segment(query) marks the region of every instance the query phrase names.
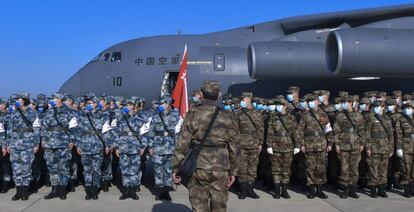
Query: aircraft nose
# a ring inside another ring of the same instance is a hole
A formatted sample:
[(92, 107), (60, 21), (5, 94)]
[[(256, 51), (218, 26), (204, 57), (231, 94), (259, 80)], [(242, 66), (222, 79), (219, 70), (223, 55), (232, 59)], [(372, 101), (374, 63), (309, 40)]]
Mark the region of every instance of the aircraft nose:
[(59, 92), (62, 93), (69, 93), (75, 96), (80, 96), (80, 85), (81, 83), (79, 73), (77, 73), (70, 78), (60, 87)]

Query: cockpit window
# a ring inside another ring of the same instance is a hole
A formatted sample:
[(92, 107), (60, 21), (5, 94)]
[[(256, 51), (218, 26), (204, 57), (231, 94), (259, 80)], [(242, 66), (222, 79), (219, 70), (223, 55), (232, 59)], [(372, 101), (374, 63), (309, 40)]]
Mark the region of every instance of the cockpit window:
[(121, 62), (122, 58), (122, 56), (121, 52), (113, 52), (111, 59), (111, 62)]
[(102, 59), (104, 61), (109, 61), (110, 57), (111, 54), (109, 53), (105, 53)]

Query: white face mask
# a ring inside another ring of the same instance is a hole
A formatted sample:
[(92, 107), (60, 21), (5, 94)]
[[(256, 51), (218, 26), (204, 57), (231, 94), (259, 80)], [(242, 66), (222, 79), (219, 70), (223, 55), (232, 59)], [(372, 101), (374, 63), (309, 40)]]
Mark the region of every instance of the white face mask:
[(342, 107), (340, 103), (336, 104), (335, 105), (335, 110), (339, 111), (339, 109), (340, 111)]
[(315, 101), (311, 101), (307, 104), (309, 104), (309, 108), (314, 109), (316, 108), (316, 102)]
[(284, 112), (284, 105), (277, 105), (276, 108), (277, 111), (281, 113), (282, 112)]
[(381, 115), (383, 111), (382, 107), (381, 106), (377, 106), (374, 108), (374, 112), (378, 115)]
[(318, 98), (321, 103), (324, 102), (324, 96), (318, 96)]
[(307, 109), (308, 107), (307, 103), (305, 102), (300, 102), (300, 107), (303, 109)]
[(269, 106), (269, 110), (274, 111), (276, 110), (276, 105), (269, 105), (268, 108)]
[(413, 109), (411, 108), (406, 108), (405, 107), (404, 112), (407, 116), (412, 116), (413, 112)]
[(358, 108), (359, 103), (357, 102), (353, 102), (352, 106), (356, 111)]
[(366, 111), (366, 106), (368, 105), (365, 104), (363, 104), (359, 106), (360, 110), (362, 111)]
[(389, 105), (388, 107), (387, 105), (387, 110), (390, 112), (394, 112), (395, 108), (395, 106), (393, 105)]
[(348, 102), (344, 102), (343, 104), (342, 102), (342, 106), (343, 110), (349, 110), (349, 103)]

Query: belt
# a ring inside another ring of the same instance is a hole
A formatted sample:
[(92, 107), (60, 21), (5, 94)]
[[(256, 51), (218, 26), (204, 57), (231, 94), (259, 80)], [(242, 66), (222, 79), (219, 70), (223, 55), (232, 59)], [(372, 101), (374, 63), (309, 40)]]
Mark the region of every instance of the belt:
[(51, 127), (46, 129), (48, 131), (66, 131), (66, 128), (58, 127)]
[(413, 139), (414, 137), (414, 133), (410, 134), (403, 134), (403, 138), (408, 138)]
[(345, 128), (340, 130), (342, 131), (340, 132), (347, 133), (353, 133), (354, 132), (354, 128)]
[(120, 136), (135, 136), (138, 134), (133, 132), (127, 131), (122, 131), (120, 134)]
[(97, 131), (92, 131), (94, 130), (90, 131), (83, 131), (83, 135), (100, 135), (101, 133), (101, 132), (98, 128)]
[(175, 132), (171, 132), (159, 131), (160, 132), (156, 132), (155, 135), (158, 136), (166, 136), (164, 137), (169, 136), (171, 137), (175, 136)]
[(29, 128), (17, 128), (19, 129), (14, 129), (13, 132), (33, 132), (33, 129)]
[(280, 137), (288, 137), (289, 134), (286, 132), (277, 132), (276, 131), (275, 136)]
[(305, 131), (305, 136), (309, 137), (314, 136), (322, 136), (325, 135), (321, 132), (313, 131)]
[(241, 129), (240, 134), (251, 134), (257, 132), (253, 130), (242, 130)]
[(204, 145), (197, 144), (193, 144), (190, 146), (194, 147), (198, 147), (209, 148), (227, 148), (227, 144), (216, 145), (208, 144), (202, 144)]
[(380, 139), (387, 138), (387, 134), (383, 132), (379, 132), (379, 133), (372, 134), (372, 136), (370, 137)]

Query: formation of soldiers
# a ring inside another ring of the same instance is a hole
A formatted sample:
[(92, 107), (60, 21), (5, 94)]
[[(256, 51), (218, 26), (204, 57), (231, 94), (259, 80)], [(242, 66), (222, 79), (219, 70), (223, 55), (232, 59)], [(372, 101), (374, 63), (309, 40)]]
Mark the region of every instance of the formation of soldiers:
[(2, 149), (1, 160), (1, 192), (5, 193), (14, 185), (16, 189), (16, 193), (11, 200), (27, 200), (30, 194), (36, 192), (38, 188), (44, 184), (52, 187), (50, 192), (43, 198), (48, 199), (56, 198), (65, 199), (68, 191), (74, 191), (76, 186), (81, 183), (85, 186), (86, 200), (96, 200), (100, 191), (107, 192), (112, 183), (118, 186), (122, 194), (120, 200), (131, 198), (135, 200), (139, 199), (137, 193), (140, 189), (141, 181), (147, 158), (153, 158), (156, 194), (156, 200), (171, 200), (169, 192), (173, 186), (172, 179), (172, 156), (181, 123), (179, 113), (171, 107), (171, 98), (167, 96), (153, 102), (152, 109), (144, 112), (145, 100), (139, 97), (133, 97), (127, 98), (102, 95), (98, 97), (91, 93), (76, 99), (70, 96), (57, 93), (49, 97), (42, 94), (38, 95), (36, 99), (31, 99), (28, 93), (19, 93), (12, 96), (8, 99), (0, 98), (0, 145)]
[[(300, 97), (299, 87), (290, 87), (286, 94), (270, 99), (258, 98), (247, 92), (238, 97), (232, 97), (229, 93), (223, 96), (222, 107), (207, 138), (203, 138), (209, 123), (209, 117), (215, 112), (219, 91), (219, 83), (206, 81), (203, 88), (193, 92), (191, 109), (184, 120), (180, 119), (178, 111), (171, 107), (172, 99), (166, 96), (152, 102), (151, 110), (144, 111), (145, 99), (138, 97), (124, 98), (90, 94), (77, 98), (57, 93), (51, 96), (39, 95), (32, 100), (27, 93), (15, 94), (8, 99), (0, 98), (0, 144), (2, 148), (1, 161), (1, 192), (7, 192), (14, 183), (17, 192), (12, 200), (27, 200), (30, 194), (38, 190), (42, 178), (52, 189), (45, 199), (57, 198), (66, 199), (67, 191), (73, 191), (80, 182), (85, 186), (86, 200), (97, 199), (100, 191), (106, 191), (119, 177), (120, 199), (132, 198), (137, 201), (146, 160), (151, 157), (153, 163), (157, 200), (172, 200), (169, 192), (173, 187), (173, 183), (180, 183), (179, 166), (189, 148), (205, 140), (197, 161), (197, 170), (189, 181), (190, 197), (194, 210), (202, 211), (207, 207), (225, 208), (228, 187), (237, 179), (240, 199), (251, 198), (256, 199), (261, 198), (254, 191), (254, 183), (260, 178), (271, 185), (273, 197), (289, 199), (288, 186), (294, 184), (308, 188), (307, 198), (328, 198), (322, 187), (327, 183), (334, 185), (340, 192), (340, 198), (358, 198), (357, 187), (370, 189), (371, 197), (387, 197), (386, 190), (402, 188), (404, 196), (408, 198), (414, 195), (414, 181), (413, 160), (414, 149), (413, 96), (395, 90), (390, 97), (384, 92), (373, 91), (367, 92), (361, 97), (342, 91), (333, 99), (327, 90), (318, 90)], [(209, 207), (204, 204), (204, 198), (215, 198)], [(209, 194), (206, 182), (217, 186)]]

